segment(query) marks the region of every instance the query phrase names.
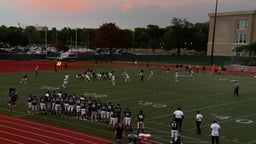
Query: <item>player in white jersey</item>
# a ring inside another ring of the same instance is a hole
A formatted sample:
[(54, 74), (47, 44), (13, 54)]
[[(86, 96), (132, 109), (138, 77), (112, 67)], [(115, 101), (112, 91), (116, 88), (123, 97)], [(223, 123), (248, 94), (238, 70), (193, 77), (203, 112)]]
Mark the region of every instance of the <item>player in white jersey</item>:
[(188, 68), (191, 78), (192, 77), (194, 72), (193, 70), (193, 66), (191, 65), (189, 65)]
[(178, 70), (176, 68), (175, 75), (175, 82), (178, 82), (179, 74), (178, 75)]
[(152, 78), (154, 74), (152, 70), (150, 70), (149, 75), (149, 79), (151, 79)]
[(102, 74), (100, 73), (96, 73), (96, 78), (99, 80), (103, 79), (102, 78)]
[(115, 80), (115, 75), (113, 74), (112, 73), (111, 80), (112, 85), (116, 85)]
[(85, 76), (85, 81), (87, 82), (88, 81), (92, 81), (88, 73), (86, 73)]
[(27, 82), (28, 75), (26, 74), (27, 75), (23, 75), (22, 80), (21, 78), (20, 84), (24, 83), (25, 85)]
[(65, 75), (64, 78), (62, 86), (64, 88), (66, 88), (67, 83), (68, 85), (69, 79), (69, 75)]
[(125, 80), (125, 82), (130, 82), (130, 78), (129, 74), (125, 71), (123, 73)]

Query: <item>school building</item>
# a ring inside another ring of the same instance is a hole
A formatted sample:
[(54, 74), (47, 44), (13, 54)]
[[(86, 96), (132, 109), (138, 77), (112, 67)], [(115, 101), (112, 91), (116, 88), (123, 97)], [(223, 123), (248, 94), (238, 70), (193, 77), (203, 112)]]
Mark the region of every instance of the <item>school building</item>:
[[(249, 44), (256, 41), (256, 10), (252, 10), (250, 11), (245, 11), (223, 12), (218, 12), (216, 18), (215, 32), (214, 49), (213, 55), (216, 56), (246, 56), (246, 54), (242, 53), (236, 53), (234, 50), (237, 46), (242, 45)], [(209, 13), (208, 16), (210, 17), (209, 26), (209, 32), (207, 48), (207, 55), (211, 55), (212, 49), (212, 42), (214, 26), (214, 21), (215, 13)]]

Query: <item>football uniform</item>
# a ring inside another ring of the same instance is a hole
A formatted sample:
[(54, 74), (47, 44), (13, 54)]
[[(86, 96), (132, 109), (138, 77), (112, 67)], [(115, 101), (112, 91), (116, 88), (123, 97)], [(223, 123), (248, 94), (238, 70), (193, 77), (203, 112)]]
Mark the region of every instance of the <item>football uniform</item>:
[(130, 126), (131, 124), (131, 112), (130, 111), (126, 111), (124, 114), (124, 123), (126, 126)]
[(171, 124), (171, 136), (172, 140), (173, 138), (177, 138), (178, 134), (178, 125), (174, 120)]
[(28, 95), (27, 101), (27, 105), (28, 109), (27, 112), (30, 113), (32, 109), (32, 95), (30, 95), (29, 97)]
[(104, 122), (106, 120), (107, 116), (107, 108), (106, 104), (103, 103), (101, 107), (101, 118)]
[(60, 115), (61, 113), (61, 98), (57, 97), (55, 100), (55, 110), (56, 114)]
[(44, 96), (41, 96), (40, 99), (40, 108), (41, 112), (47, 111), (46, 110), (46, 101)]
[(35, 95), (32, 99), (32, 112), (37, 112), (37, 99)]
[(138, 114), (137, 116), (138, 120), (137, 125), (137, 129), (144, 129), (144, 116), (145, 118), (144, 114)]

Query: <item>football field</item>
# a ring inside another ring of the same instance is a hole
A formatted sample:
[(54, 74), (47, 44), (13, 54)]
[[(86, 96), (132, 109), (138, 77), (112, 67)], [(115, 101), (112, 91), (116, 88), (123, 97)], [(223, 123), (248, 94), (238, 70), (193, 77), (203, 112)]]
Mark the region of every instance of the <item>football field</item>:
[[(58, 116), (50, 114), (37, 114), (33, 115), (27, 113), (27, 96), (31, 94), (39, 97), (47, 91), (60, 91), (77, 95), (82, 95), (96, 99), (106, 103), (110, 102), (115, 106), (119, 103), (123, 109), (127, 107), (131, 110), (132, 114), (133, 132), (126, 132), (126, 136), (130, 133), (136, 133), (136, 116), (142, 109), (146, 117), (145, 120), (145, 134), (152, 134), (152, 139), (164, 144), (169, 143), (170, 135), (170, 123), (173, 119), (172, 113), (178, 108), (181, 108), (185, 117), (183, 121), (181, 136), (184, 144), (210, 144), (210, 125), (214, 119), (221, 125), (220, 143), (225, 144), (256, 144), (255, 132), (256, 118), (255, 105), (256, 101), (255, 90), (256, 79), (251, 76), (223, 74), (220, 75), (216, 74), (213, 75), (209, 73), (195, 72), (192, 76), (187, 72), (183, 68), (179, 70), (179, 79), (175, 82), (175, 72), (172, 68), (168, 73), (165, 68), (156, 68), (144, 67), (100, 65), (88, 64), (80, 67), (92, 68), (94, 72), (98, 73), (114, 71), (116, 78), (114, 86), (109, 79), (95, 79), (87, 82), (81, 79), (77, 79), (76, 75), (84, 72), (87, 69), (79, 70), (62, 70), (57, 72), (51, 71), (40, 71), (37, 78), (33, 72), (5, 73), (0, 73), (0, 113), (12, 116), (51, 124), (75, 130), (93, 134), (111, 139), (113, 138), (113, 130), (110, 130), (107, 124), (99, 122), (82, 121), (73, 117), (65, 116)], [(8, 106), (8, 92), (9, 88), (15, 88), (18, 93), (18, 98), (17, 105), (14, 112), (10, 112)], [(196, 128), (195, 117), (197, 109), (203, 114), (204, 118), (202, 124), (202, 134), (196, 134)], [(235, 81), (239, 81), (240, 85), (239, 96), (233, 96)], [(64, 88), (62, 87), (63, 77), (67, 74), (70, 76), (68, 85)], [(28, 74), (28, 79), (27, 84), (20, 84), (20, 79), (24, 74)], [(125, 71), (130, 75), (130, 81), (126, 83), (122, 72)], [(140, 82), (139, 72), (144, 69), (144, 81)], [(151, 69), (154, 74), (150, 79), (149, 75)], [(122, 140), (127, 142), (127, 136)]]

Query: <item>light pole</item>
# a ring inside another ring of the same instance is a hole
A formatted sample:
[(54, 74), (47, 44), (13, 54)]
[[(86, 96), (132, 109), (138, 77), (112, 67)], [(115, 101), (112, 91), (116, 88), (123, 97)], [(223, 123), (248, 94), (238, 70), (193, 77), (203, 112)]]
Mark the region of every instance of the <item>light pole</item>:
[(163, 52), (164, 42), (161, 42), (160, 45), (160, 50), (162, 56)]
[(44, 30), (45, 28), (45, 49), (47, 49), (47, 44), (48, 46), (47, 41), (48, 38), (47, 33), (48, 29), (46, 25), (45, 24)]
[(75, 48), (77, 49), (77, 29), (76, 27), (75, 33), (75, 37), (76, 43), (74, 44), (76, 44)]
[(215, 41), (214, 43), (215, 39), (215, 35), (216, 25), (217, 11), (218, 5), (218, 0), (216, 0), (215, 11), (214, 18), (213, 33), (212, 38), (212, 42), (211, 57), (211, 65), (213, 65), (213, 61), (214, 47)]

